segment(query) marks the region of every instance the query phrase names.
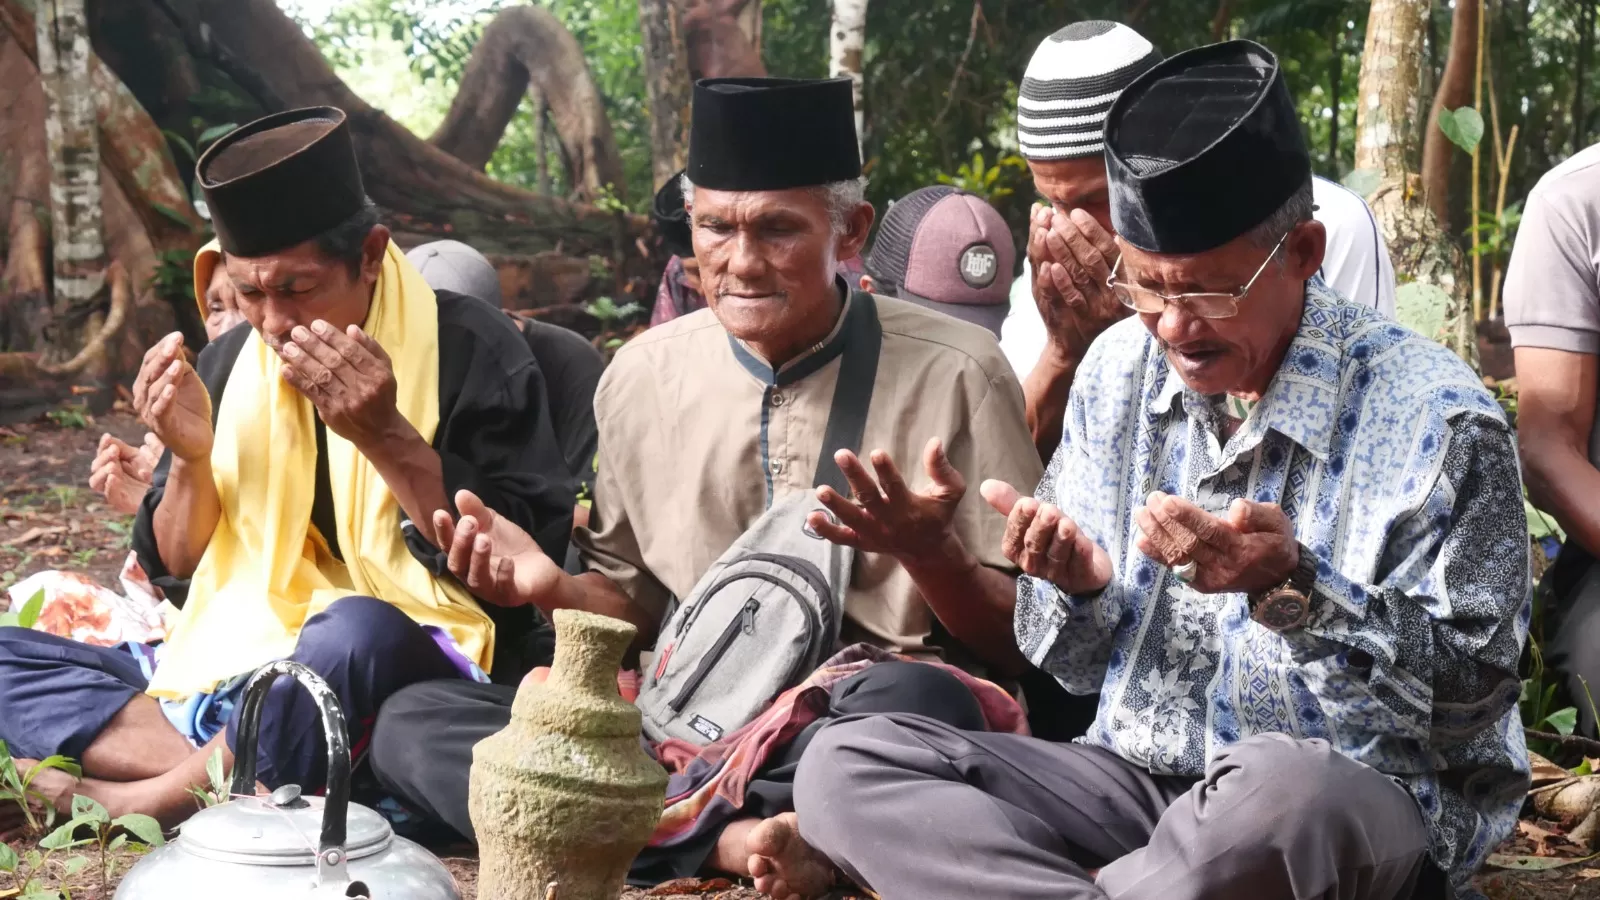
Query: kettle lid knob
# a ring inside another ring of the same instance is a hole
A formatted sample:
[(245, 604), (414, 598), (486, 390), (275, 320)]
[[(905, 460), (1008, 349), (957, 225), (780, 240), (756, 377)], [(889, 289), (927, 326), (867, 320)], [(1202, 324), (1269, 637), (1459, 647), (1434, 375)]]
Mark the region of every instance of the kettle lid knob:
[(272, 792), (268, 799), (271, 805), (279, 809), (299, 809), (307, 807), (309, 803), (302, 798), (302, 790), (300, 786), (293, 784), (285, 784)]

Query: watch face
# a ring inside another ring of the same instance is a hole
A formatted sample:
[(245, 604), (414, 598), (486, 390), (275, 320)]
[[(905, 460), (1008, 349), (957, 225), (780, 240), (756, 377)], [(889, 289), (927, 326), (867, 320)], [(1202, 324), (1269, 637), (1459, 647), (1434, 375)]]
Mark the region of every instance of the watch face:
[(1256, 618), (1265, 628), (1278, 632), (1300, 628), (1309, 617), (1309, 602), (1307, 597), (1293, 590), (1280, 590), (1272, 593), (1257, 607)]

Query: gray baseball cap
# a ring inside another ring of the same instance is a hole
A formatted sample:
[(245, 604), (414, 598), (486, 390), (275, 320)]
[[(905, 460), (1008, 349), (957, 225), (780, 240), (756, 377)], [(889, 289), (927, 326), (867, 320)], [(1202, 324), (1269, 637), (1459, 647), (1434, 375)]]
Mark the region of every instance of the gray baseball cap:
[(406, 256), (433, 290), (445, 290), (483, 300), (498, 308), (503, 305), (499, 276), (493, 264), (477, 250), (459, 241), (443, 240), (419, 245), (407, 252)]

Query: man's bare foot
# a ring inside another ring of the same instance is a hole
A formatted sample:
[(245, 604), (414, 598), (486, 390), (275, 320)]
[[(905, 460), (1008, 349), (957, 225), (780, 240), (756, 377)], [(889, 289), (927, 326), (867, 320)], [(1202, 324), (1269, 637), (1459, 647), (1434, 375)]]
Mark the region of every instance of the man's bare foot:
[(834, 868), (830, 861), (803, 840), (799, 832), (797, 814), (790, 812), (763, 821), (750, 832), (746, 844), (750, 854), (749, 869), (757, 890), (777, 900), (809, 900), (824, 893), (835, 881)]
[[(46, 817), (45, 804), (55, 807), (57, 813), (70, 815), (72, 797), (78, 784), (78, 779), (57, 769), (49, 768), (38, 771), (27, 790), (38, 797), (29, 796), (29, 805), (35, 820), (42, 824)], [(0, 842), (26, 836), (27, 820), (19, 806), (9, 802), (0, 811)], [(25, 778), (30, 770), (37, 765), (37, 760), (15, 759), (15, 763), (18, 773)]]

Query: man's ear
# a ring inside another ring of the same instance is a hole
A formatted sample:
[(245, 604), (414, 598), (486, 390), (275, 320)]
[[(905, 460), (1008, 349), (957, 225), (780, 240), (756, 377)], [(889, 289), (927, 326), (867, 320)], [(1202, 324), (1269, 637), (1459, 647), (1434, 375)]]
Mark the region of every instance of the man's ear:
[(389, 229), (384, 224), (378, 224), (371, 229), (364, 240), (362, 248), (361, 279), (367, 284), (375, 284), (381, 271), (391, 236)]
[(859, 283), (860, 290), (864, 292), (871, 293), (875, 292), (875, 285), (871, 276), (864, 274), (860, 276)]
[(1308, 280), (1321, 269), (1327, 246), (1326, 227), (1320, 222), (1313, 219), (1297, 224), (1285, 243), (1285, 256), (1288, 272), (1296, 280)]
[(870, 203), (863, 202), (857, 205), (847, 218), (844, 232), (839, 241), (837, 259), (846, 260), (858, 256), (865, 244), (875, 218), (875, 211)]

